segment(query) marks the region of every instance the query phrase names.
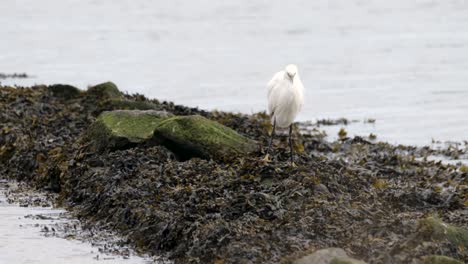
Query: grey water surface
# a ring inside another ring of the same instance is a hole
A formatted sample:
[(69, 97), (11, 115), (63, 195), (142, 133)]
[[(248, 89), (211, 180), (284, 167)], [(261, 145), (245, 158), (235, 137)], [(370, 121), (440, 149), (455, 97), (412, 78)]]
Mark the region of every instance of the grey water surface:
[(298, 120), (344, 117), (361, 121), (367, 118), (377, 119), (375, 125), (356, 125), (349, 128), (350, 134), (367, 135), (372, 132), (380, 139), (394, 143), (428, 145), (432, 139), (457, 141), (468, 140), (468, 0), (397, 0), (393, 1), (347, 0), (294, 0), (180, 1), (141, 0), (137, 1), (85, 0), (76, 1), (48, 0), (2, 0), (0, 22), (0, 72), (25, 72), (35, 77), (30, 79), (14, 79), (0, 80), (3, 84), (68, 83), (84, 88), (91, 84), (112, 80), (122, 89), (131, 93), (141, 93), (153, 98), (166, 99), (185, 105), (247, 113), (263, 111), (266, 105), (266, 82), (288, 63), (297, 63), (306, 89), (306, 103)]

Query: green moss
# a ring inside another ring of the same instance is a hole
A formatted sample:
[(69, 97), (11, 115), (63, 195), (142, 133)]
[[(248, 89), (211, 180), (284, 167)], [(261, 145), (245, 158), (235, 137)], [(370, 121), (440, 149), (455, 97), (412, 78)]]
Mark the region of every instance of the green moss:
[(70, 85), (60, 84), (55, 84), (47, 87), (47, 88), (54, 96), (66, 99), (70, 99), (78, 97), (81, 93), (79, 89), (75, 87)]
[(468, 166), (466, 165), (462, 165), (460, 168), (460, 172), (464, 173), (467, 172), (468, 172)]
[(428, 256), (424, 258), (423, 263), (424, 264), (462, 264), (464, 263), (460, 261), (446, 256), (432, 255), (433, 256)]
[(91, 87), (87, 89), (87, 94), (101, 98), (113, 98), (122, 97), (122, 93), (120, 92), (115, 84), (111, 82), (106, 82)]
[(347, 134), (346, 130), (343, 128), (341, 128), (338, 133), (339, 139), (343, 139), (346, 138)]
[(102, 112), (96, 121), (88, 130), (85, 136), (85, 140), (93, 142), (97, 150), (110, 149), (123, 149), (142, 142), (152, 137), (155, 127), (166, 118), (170, 115), (166, 112), (150, 110), (146, 111), (131, 110), (116, 110), (116, 111)]
[(103, 112), (97, 119), (104, 124), (110, 131), (114, 136), (119, 136), (128, 138), (134, 142), (141, 142), (142, 140), (150, 138), (153, 134), (153, 132), (156, 127), (161, 121), (161, 115), (155, 115), (153, 111), (142, 111), (138, 112), (128, 111), (114, 111), (110, 112)]
[(188, 159), (192, 157), (211, 158), (224, 160), (240, 154), (246, 154), (257, 149), (257, 143), (239, 134), (233, 130), (216, 122), (197, 115), (193, 116), (181, 116), (169, 118), (158, 125), (155, 130), (155, 139), (176, 153), (182, 159)]
[(428, 217), (419, 221), (420, 229), (421, 233), (424, 237), (436, 240), (447, 240), (453, 244), (464, 248), (468, 248), (468, 230), (462, 228), (447, 224), (438, 219), (434, 217)]
[(373, 188), (380, 189), (384, 189), (388, 187), (388, 181), (384, 179), (375, 179), (372, 185), (375, 187)]

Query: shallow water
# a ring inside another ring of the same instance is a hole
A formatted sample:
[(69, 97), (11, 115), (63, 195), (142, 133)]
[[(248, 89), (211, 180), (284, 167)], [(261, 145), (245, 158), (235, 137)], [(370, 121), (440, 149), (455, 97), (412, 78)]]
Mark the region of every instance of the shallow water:
[(35, 77), (31, 79), (4, 79), (3, 84), (70, 83), (83, 88), (90, 84), (111, 80), (124, 90), (201, 108), (238, 111), (247, 113), (265, 110), (265, 85), (274, 73), (290, 62), (298, 63), (306, 91), (306, 103), (299, 120), (343, 117), (360, 120), (373, 117), (378, 121), (372, 126), (357, 124), (348, 128), (351, 135), (374, 133), (380, 139), (394, 143), (427, 145), (432, 139), (460, 141), (468, 138), (468, 0), (450, 0), (444, 1), (420, 0), (370, 1), (366, 0), (270, 1), (259, 0), (215, 1), (202, 0), (192, 1), (119, 1), (1, 0), (0, 5), (1, 15), (0, 72), (27, 72)]
[[(69, 221), (71, 220), (63, 217), (65, 211), (48, 207), (22, 207), (17, 204), (11, 204), (6, 201), (4, 182), (0, 181), (0, 264), (14, 263), (15, 264), (63, 264), (102, 263), (147, 264), (154, 263), (150, 260), (135, 256), (131, 256), (127, 259), (117, 255), (111, 255), (100, 252), (98, 248), (88, 243), (51, 236), (45, 237), (44, 226), (52, 226)], [(40, 218), (36, 217), (38, 214)]]

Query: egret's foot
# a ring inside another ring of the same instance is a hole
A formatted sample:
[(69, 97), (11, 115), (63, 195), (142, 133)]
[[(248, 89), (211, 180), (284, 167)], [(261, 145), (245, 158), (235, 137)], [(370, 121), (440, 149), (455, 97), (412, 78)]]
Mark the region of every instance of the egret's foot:
[(267, 154), (266, 155), (262, 160), (262, 161), (267, 163), (270, 162), (271, 162), (270, 156), (271, 155)]

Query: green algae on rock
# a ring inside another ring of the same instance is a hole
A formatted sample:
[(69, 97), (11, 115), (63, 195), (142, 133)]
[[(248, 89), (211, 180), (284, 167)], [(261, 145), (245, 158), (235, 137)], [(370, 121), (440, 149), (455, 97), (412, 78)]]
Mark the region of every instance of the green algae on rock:
[(122, 94), (117, 87), (113, 82), (105, 82), (88, 88), (87, 93), (89, 95), (95, 96), (99, 98), (117, 98), (122, 97)]
[(214, 121), (198, 115), (191, 116), (178, 116), (170, 118), (160, 123), (156, 128), (154, 132), (154, 138), (156, 142), (165, 146), (177, 155), (180, 160), (186, 160), (194, 157), (198, 157), (206, 159), (210, 158), (220, 160), (226, 160), (241, 155), (250, 153), (257, 150), (257, 143), (239, 134), (235, 131)]
[(92, 142), (98, 151), (106, 149), (114, 150), (117, 149), (122, 149), (133, 146), (146, 140), (152, 137), (154, 129), (166, 118), (172, 115), (167, 112), (151, 110), (116, 110), (114, 111), (108, 111), (101, 113), (94, 124), (89, 129), (86, 134), (85, 139)]
[(437, 240), (446, 240), (455, 245), (463, 248), (468, 249), (468, 230), (445, 223), (441, 220), (434, 217), (428, 217), (419, 221), (421, 235), (426, 238)]
[(446, 256), (432, 255), (430, 256), (424, 257), (423, 262), (423, 264), (463, 264), (463, 262)]
[(56, 97), (62, 98), (67, 100), (78, 97), (81, 93), (81, 91), (77, 88), (73, 86), (65, 84), (55, 84), (47, 87), (50, 92)]

